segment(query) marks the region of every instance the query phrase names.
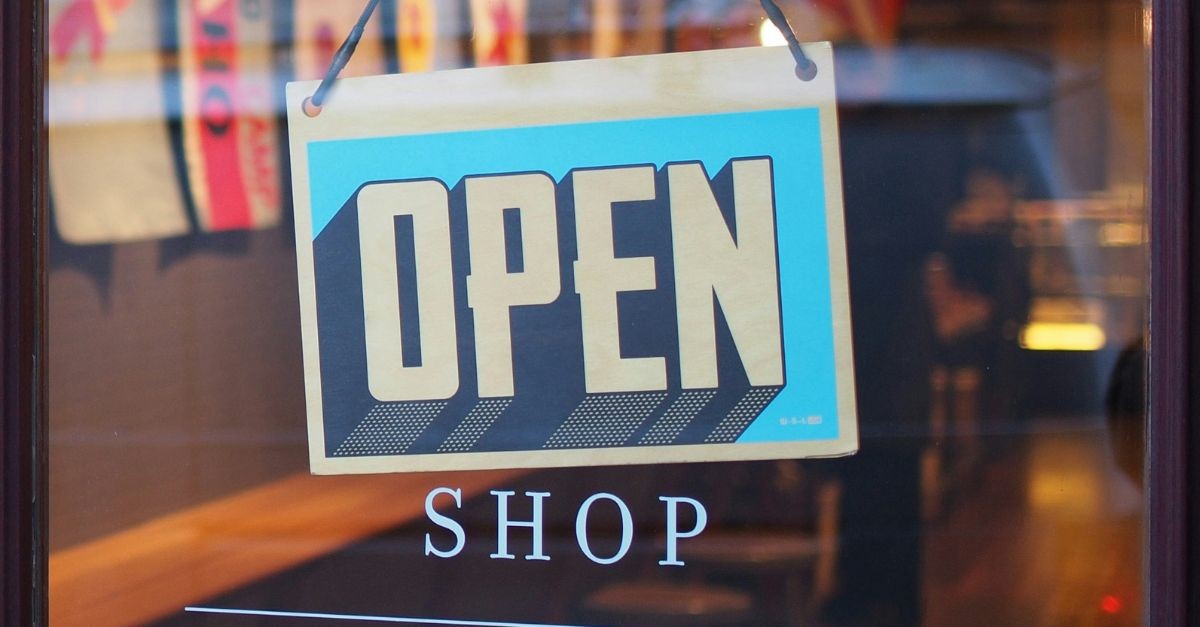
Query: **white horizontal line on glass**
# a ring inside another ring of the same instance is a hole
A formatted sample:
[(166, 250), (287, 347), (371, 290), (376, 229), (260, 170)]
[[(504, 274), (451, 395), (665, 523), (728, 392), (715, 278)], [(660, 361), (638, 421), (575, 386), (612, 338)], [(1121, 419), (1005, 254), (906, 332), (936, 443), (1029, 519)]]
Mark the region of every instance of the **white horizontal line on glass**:
[(344, 614), (241, 609), (197, 607), (184, 607), (185, 612), (217, 614), (322, 619), (373, 622), (476, 627), (580, 627), (576, 626), (539, 623), (522, 623), (444, 619), (358, 615)]

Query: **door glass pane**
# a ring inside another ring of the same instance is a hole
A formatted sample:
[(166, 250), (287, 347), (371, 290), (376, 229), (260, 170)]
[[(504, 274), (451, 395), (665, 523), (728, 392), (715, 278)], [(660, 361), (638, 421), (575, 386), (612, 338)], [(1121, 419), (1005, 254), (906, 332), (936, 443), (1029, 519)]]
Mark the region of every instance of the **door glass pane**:
[[(1134, 0), (848, 0), (780, 1), (800, 41), (833, 41), (860, 442), (858, 454), (841, 458), (319, 477), (310, 474), (296, 244), (284, 84), (322, 77), (366, 0), (49, 0), (50, 243), (50, 608), (53, 624), (284, 624), (352, 617), (470, 624), (1131, 625), (1141, 623), (1144, 383), (1148, 9)], [(783, 36), (754, 0), (381, 0), (343, 77), (784, 44)], [(543, 561), (524, 526), (509, 529), (515, 559), (498, 559), (499, 495), (510, 491), (508, 520), (529, 521), (542, 492)], [(587, 519), (586, 551), (575, 532), (581, 505), (597, 494), (611, 495), (629, 508), (631, 544), (623, 558), (606, 566), (586, 557), (620, 552), (621, 510), (598, 501)], [(456, 537), (425, 510), (435, 488), (461, 490), (461, 508), (450, 510), (466, 542), (460, 555), (438, 557)], [(667, 496), (694, 499), (707, 513), (701, 533), (694, 507), (680, 505), (674, 524), (685, 566), (662, 565), (670, 541)]]

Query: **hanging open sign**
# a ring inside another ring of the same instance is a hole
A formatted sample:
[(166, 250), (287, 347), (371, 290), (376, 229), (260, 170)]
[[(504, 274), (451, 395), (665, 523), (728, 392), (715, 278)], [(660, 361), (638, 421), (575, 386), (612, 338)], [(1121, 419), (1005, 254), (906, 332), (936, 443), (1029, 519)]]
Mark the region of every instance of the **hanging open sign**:
[(316, 82), (291, 83), (288, 98), (311, 461), (316, 474), (843, 456), (857, 449), (857, 435), (832, 54), (827, 43), (804, 48), (820, 69), (815, 79), (801, 82), (786, 48), (755, 48), (340, 80), (317, 118), (302, 114), (302, 101), (316, 90)]

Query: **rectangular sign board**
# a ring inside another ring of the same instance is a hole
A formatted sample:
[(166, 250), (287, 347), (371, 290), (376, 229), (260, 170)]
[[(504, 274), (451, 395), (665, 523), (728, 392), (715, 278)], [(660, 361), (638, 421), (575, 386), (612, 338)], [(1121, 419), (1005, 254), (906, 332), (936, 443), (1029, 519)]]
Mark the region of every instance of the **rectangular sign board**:
[(832, 50), (828, 43), (804, 47), (819, 69), (813, 81), (801, 81), (787, 48), (755, 48), (342, 79), (315, 118), (301, 111), (317, 82), (291, 83), (287, 92), (311, 465), (317, 474), (628, 464), (839, 456), (858, 449)]

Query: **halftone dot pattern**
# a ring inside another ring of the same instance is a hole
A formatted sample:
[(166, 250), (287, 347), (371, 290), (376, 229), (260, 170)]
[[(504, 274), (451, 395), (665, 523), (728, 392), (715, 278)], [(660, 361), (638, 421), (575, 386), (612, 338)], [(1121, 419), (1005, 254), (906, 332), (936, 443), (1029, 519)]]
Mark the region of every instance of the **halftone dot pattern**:
[(389, 403), (376, 405), (343, 443), (333, 453), (334, 457), (373, 455), (392, 455), (404, 453), (447, 406), (447, 402), (407, 402), (405, 403)]
[(666, 411), (641, 439), (639, 445), (662, 445), (671, 444), (687, 426), (712, 399), (717, 394), (717, 390), (688, 391), (683, 393), (673, 401)]
[(706, 443), (731, 443), (735, 441), (780, 391), (782, 387), (764, 387), (752, 389), (740, 400), (734, 406), (728, 414), (705, 440)]
[(642, 424), (662, 403), (667, 397), (667, 393), (622, 393), (617, 394), (591, 395), (585, 398), (549, 438), (542, 448), (588, 448), (622, 446)]
[(508, 407), (512, 402), (511, 398), (483, 400), (473, 407), (463, 420), (437, 449), (438, 452), (463, 452), (471, 450), (482, 436)]

